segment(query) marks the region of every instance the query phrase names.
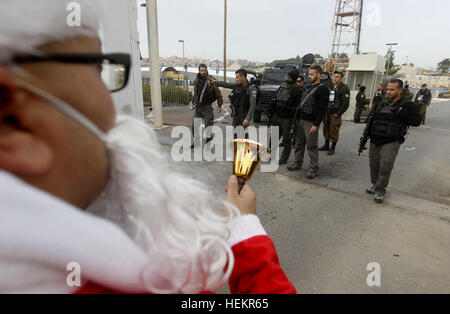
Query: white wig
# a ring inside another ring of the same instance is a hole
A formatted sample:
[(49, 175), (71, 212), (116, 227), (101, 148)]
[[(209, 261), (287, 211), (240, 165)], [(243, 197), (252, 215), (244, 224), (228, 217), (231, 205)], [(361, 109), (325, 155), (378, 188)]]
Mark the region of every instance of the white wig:
[[(102, 11), (100, 1), (94, 0), (0, 0), (0, 63), (8, 62), (12, 55), (20, 53), (37, 53), (36, 48), (44, 44), (71, 38), (83, 35), (97, 37), (100, 26), (100, 15)], [(81, 21), (80, 26), (73, 25), (67, 21), (69, 16), (73, 11), (70, 5), (79, 5)]]

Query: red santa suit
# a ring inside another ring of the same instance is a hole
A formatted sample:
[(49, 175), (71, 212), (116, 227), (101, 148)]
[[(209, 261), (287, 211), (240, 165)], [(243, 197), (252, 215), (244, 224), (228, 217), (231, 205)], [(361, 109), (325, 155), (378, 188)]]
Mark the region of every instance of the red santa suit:
[[(0, 293), (148, 293), (141, 277), (151, 261), (145, 253), (118, 225), (79, 209), (47, 193), (34, 188), (6, 172), (0, 171)], [(233, 225), (228, 242), (234, 254), (235, 264), (229, 281), (231, 293), (247, 294), (286, 293), (296, 293), (294, 286), (290, 283), (280, 266), (275, 247), (255, 215), (240, 216)], [(72, 269), (66, 267), (74, 262), (79, 265), (82, 278), (81, 286), (70, 286), (66, 281)]]

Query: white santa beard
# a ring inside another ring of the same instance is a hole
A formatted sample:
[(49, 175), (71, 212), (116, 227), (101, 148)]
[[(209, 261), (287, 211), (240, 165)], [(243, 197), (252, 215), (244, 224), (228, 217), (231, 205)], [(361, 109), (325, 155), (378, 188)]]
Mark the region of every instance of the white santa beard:
[[(152, 261), (142, 277), (148, 289), (154, 293), (194, 293), (217, 290), (227, 281), (234, 264), (234, 259), (229, 245), (225, 242), (229, 237), (229, 229), (233, 217), (238, 217), (238, 209), (220, 200), (202, 183), (179, 174), (171, 172), (153, 130), (146, 124), (128, 117), (120, 117), (115, 128), (108, 134), (107, 144), (111, 160), (111, 180), (102, 196), (88, 210), (117, 223), (147, 252)], [(226, 213), (223, 208), (229, 209)]]

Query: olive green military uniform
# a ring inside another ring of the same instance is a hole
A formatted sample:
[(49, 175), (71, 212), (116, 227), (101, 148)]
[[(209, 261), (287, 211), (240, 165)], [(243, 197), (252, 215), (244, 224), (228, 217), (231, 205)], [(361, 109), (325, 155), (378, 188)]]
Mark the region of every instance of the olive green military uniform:
[(214, 124), (214, 112), (212, 107), (212, 103), (216, 100), (219, 107), (223, 106), (223, 98), (219, 89), (217, 85), (212, 83), (208, 80), (200, 75), (198, 75), (194, 83), (194, 101), (195, 109), (193, 118), (192, 127), (193, 136), (195, 136), (195, 123), (196, 119), (202, 119), (204, 123), (206, 129)]
[[(339, 134), (340, 128), (342, 124), (342, 115), (347, 111), (349, 107), (350, 93), (349, 87), (342, 83), (334, 89), (335, 94), (330, 94), (330, 100), (329, 108), (327, 112), (326, 121), (324, 121), (323, 134), (326, 141), (330, 141), (333, 143), (337, 143), (339, 139)], [(339, 105), (336, 107), (330, 106), (331, 103), (335, 103)], [(335, 96), (332, 100), (331, 98), (331, 97)]]
[(354, 121), (355, 123), (359, 123), (361, 122), (360, 119), (362, 112), (366, 104), (366, 97), (364, 93), (365, 92), (359, 91), (356, 97), (356, 104), (354, 116)]
[(405, 88), (404, 90), (403, 88), (402, 97), (403, 98), (404, 98), (408, 100), (411, 100), (412, 101), (414, 97), (414, 95), (408, 90), (410, 89)]
[(414, 102), (418, 107), (418, 109), (422, 117), (422, 123), (425, 124), (426, 114), (427, 109), (431, 103), (432, 97), (431, 91), (427, 89), (424, 91), (421, 89), (416, 95)]

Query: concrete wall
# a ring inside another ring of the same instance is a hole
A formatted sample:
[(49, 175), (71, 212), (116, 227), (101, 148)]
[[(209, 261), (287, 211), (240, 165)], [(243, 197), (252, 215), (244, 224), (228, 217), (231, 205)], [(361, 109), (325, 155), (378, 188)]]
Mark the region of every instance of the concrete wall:
[(118, 114), (127, 114), (143, 120), (144, 118), (143, 100), (142, 81), (140, 67), (139, 37), (137, 29), (137, 5), (135, 0), (101, 0), (104, 8), (105, 15), (105, 20), (101, 36), (105, 53), (123, 52), (132, 54), (132, 68), (128, 85), (124, 90), (112, 94), (116, 109)]
[(356, 109), (356, 96), (358, 93), (358, 91), (351, 91), (350, 94), (350, 104), (348, 109), (344, 114), (342, 117), (343, 120), (348, 121), (353, 121), (355, 109)]

